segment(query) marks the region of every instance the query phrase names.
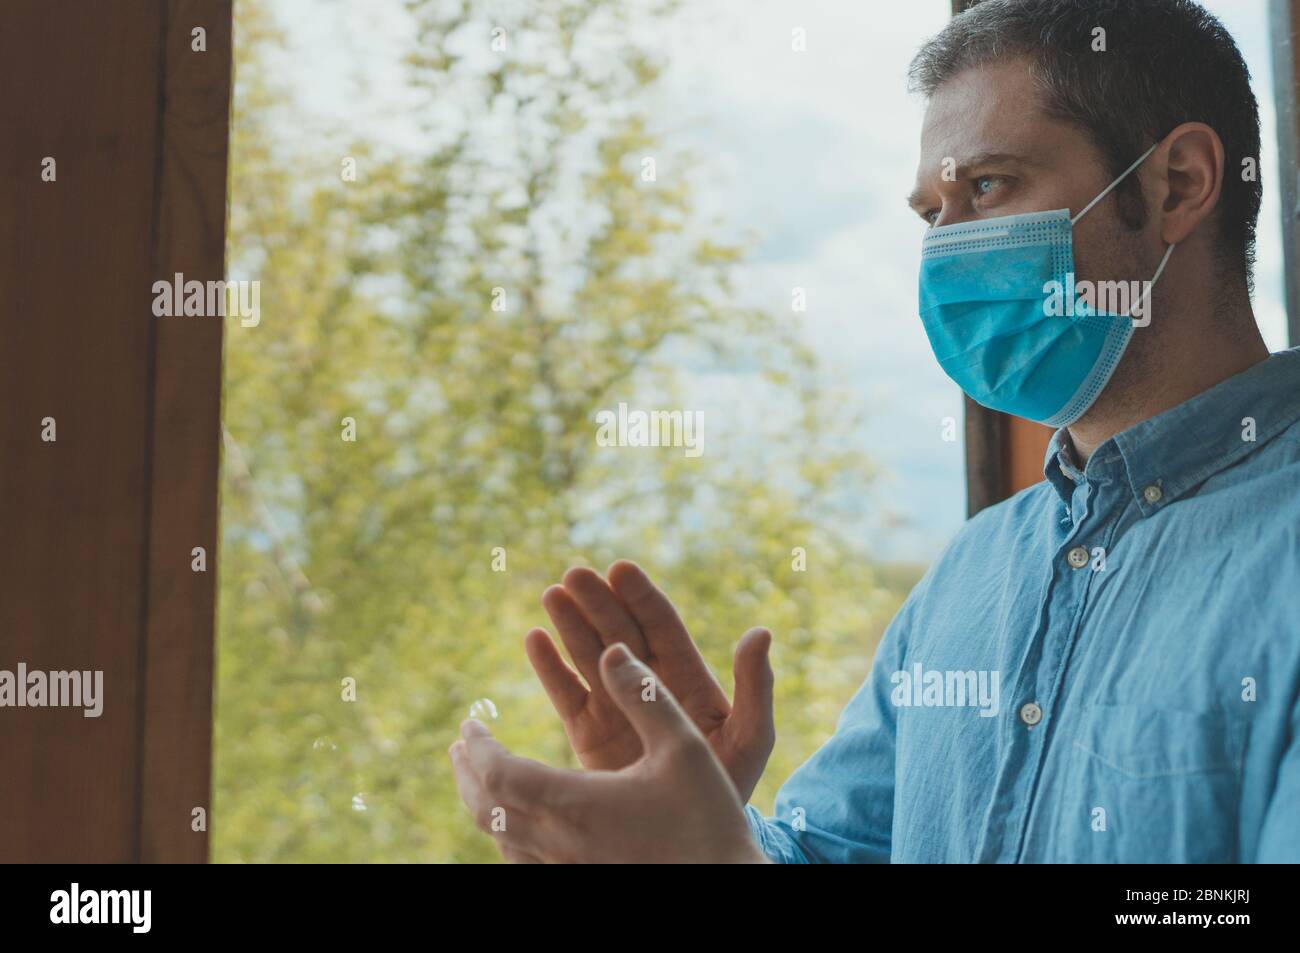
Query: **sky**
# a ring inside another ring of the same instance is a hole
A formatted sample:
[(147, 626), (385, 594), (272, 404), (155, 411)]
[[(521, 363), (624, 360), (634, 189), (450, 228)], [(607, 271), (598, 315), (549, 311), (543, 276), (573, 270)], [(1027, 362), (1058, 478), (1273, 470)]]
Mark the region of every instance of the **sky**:
[[(667, 64), (651, 113), (668, 148), (695, 156), (700, 211), (723, 222), (733, 238), (751, 241), (754, 252), (737, 277), (742, 302), (784, 312), (822, 360), (828, 385), (847, 388), (867, 408), (866, 449), (882, 471), (875, 499), (887, 499), (894, 516), (872, 547), (881, 559), (930, 561), (966, 518), (962, 444), (943, 440), (943, 420), (962, 418), (960, 393), (935, 363), (916, 311), (916, 282), (923, 225), (903, 202), (915, 174), (923, 103), (906, 91), (906, 68), (916, 49), (948, 20), (948, 0), (689, 0), (672, 23), (656, 35)], [(337, 132), (341, 155), (357, 135), (382, 137), (395, 146), (419, 146), (400, 60), (405, 24), (401, 1), (279, 0), (272, 6), (290, 35), (283, 75), (294, 84), (301, 106)], [(1265, 199), (1260, 223), (1255, 308), (1270, 349), (1287, 347), (1283, 301), (1279, 198), (1270, 170), (1276, 167), (1276, 141), (1265, 0), (1203, 0), (1235, 36), (1251, 68), (1263, 121)], [(807, 311), (790, 312), (793, 287), (806, 289)], [(806, 52), (791, 51), (793, 29), (805, 30)]]

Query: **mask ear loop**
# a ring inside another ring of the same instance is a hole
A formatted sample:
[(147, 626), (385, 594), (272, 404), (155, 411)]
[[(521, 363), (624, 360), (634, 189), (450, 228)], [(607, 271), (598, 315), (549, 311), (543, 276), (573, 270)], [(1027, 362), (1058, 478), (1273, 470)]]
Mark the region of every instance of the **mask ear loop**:
[(1162, 274), (1177, 244), (1175, 243), (1169, 246), (1155, 274), (1146, 287), (1138, 301), (1130, 308), (1130, 312), (1125, 317), (1131, 318), (1133, 311), (1140, 309), (1146, 301)]
[(1145, 153), (1098, 195), (1077, 215), (1071, 219), (1071, 225), (1073, 226), (1101, 201), (1148, 158), (1159, 146), (1158, 141)]
[[(1072, 227), (1117, 187), (1152, 154), (1161, 144), (1158, 142), (1153, 145), (1117, 178), (1100, 193), (1071, 220)], [(1124, 316), (1131, 318), (1133, 311), (1138, 309), (1144, 304), (1163, 272), (1177, 244), (1170, 244), (1155, 274), (1139, 299), (1130, 309), (1129, 314)]]

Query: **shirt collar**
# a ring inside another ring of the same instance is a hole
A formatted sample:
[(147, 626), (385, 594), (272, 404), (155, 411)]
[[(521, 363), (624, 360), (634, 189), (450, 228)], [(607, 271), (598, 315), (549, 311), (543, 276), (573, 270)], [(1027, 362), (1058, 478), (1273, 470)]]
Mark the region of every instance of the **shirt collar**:
[(1215, 474), (1243, 458), (1300, 419), (1300, 347), (1278, 353), (1181, 404), (1117, 434), (1097, 447), (1081, 475), (1076, 468), (1072, 442), (1065, 427), (1055, 432), (1048, 446), (1044, 462), (1044, 474), (1068, 506), (1074, 489), (1081, 477), (1101, 483), (1114, 479), (1124, 482), (1143, 515), (1149, 516)]

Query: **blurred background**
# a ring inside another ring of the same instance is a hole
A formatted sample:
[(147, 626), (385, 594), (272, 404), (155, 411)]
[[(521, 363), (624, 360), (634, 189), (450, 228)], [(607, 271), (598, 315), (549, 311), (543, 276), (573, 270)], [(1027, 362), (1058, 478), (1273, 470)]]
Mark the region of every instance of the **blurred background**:
[[(906, 93), (906, 67), (915, 49), (948, 20), (949, 0), (898, 2), (487, 0), (237, 0), (228, 277), (261, 280), (261, 323), (227, 325), (212, 859), (219, 861), (495, 861), (498, 853), (460, 805), (445, 753), (472, 705), (512, 750), (553, 764), (574, 765), (562, 729), (521, 650), (525, 631), (549, 623), (537, 600), (568, 566), (636, 559), (670, 596), (728, 692), (734, 641), (758, 623), (775, 633), (778, 745), (753, 802), (766, 811), (780, 782), (830, 734), (895, 609), (965, 516), (960, 394), (933, 362), (914, 304), (921, 224), (903, 204), (914, 174), (922, 102)], [(705, 453), (597, 446), (595, 414), (618, 406), (702, 412)], [(1256, 306), (1271, 348), (1285, 347), (1278, 200), (1266, 153)], [(1237, 38), (1255, 75), (1268, 144), (1275, 142), (1264, 0), (1207, 2)]]

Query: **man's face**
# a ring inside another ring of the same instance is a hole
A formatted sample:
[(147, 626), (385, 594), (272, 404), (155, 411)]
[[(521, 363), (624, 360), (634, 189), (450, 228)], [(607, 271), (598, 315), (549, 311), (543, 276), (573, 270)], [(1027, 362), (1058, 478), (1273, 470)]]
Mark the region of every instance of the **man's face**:
[[(937, 89), (929, 101), (922, 132), (920, 163), (910, 205), (929, 224), (936, 227), (1001, 216), (1067, 208), (1075, 215), (1111, 182), (1111, 174), (1097, 148), (1081, 129), (1046, 115), (1041, 94), (1032, 81), (1028, 61), (1016, 59), (964, 71)], [(1114, 192), (1075, 226), (1075, 263), (1078, 280), (1142, 280), (1151, 276), (1141, 235), (1124, 226), (1117, 215)]]

